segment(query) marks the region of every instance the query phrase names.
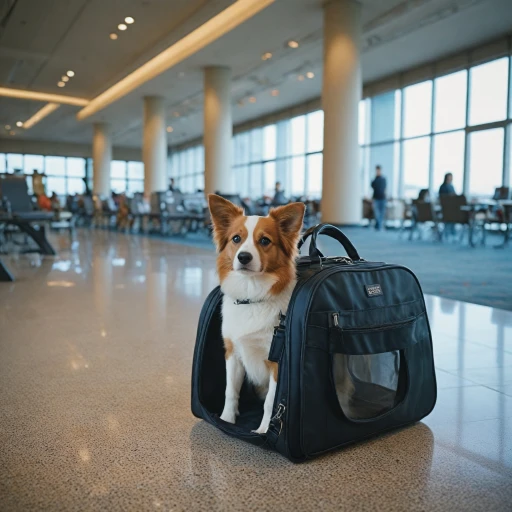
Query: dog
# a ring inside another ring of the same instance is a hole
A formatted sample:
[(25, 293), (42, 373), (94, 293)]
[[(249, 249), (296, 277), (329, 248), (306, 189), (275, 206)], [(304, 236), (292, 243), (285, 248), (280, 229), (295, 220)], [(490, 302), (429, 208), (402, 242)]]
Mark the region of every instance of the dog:
[(226, 366), (226, 381), (225, 404), (220, 418), (224, 421), (234, 424), (239, 413), (238, 406), (240, 391), (245, 378), (254, 385), (258, 395), (265, 401), (262, 421), (255, 433), (262, 434), (267, 432), (271, 418), (278, 376), (278, 364), (267, 360), (275, 327), (279, 322), (280, 313), (285, 314), (296, 282), (296, 258), (298, 254), (297, 246), (303, 222), (305, 207), (304, 203), (294, 203), (272, 209), (267, 217), (245, 216), (243, 209), (212, 193), (208, 198), (213, 227), (213, 236), (217, 251), (217, 270), (223, 294), (222, 315), (222, 334), (224, 343)]

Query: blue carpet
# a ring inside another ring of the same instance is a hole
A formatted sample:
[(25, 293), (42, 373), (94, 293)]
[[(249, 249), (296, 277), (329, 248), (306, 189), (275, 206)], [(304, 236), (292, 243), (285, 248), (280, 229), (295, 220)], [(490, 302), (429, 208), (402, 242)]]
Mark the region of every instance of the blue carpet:
[[(506, 249), (496, 249), (492, 246), (502, 242), (502, 237), (489, 235), (486, 247), (470, 248), (465, 240), (462, 244), (456, 243), (440, 243), (424, 240), (408, 241), (405, 235), (401, 236), (397, 231), (377, 232), (367, 228), (350, 228), (344, 230), (359, 252), (361, 257), (371, 261), (380, 261), (404, 265), (411, 269), (418, 277), (425, 293), (436, 295), (457, 300), (485, 305), (512, 311), (512, 245)], [(189, 235), (186, 237), (169, 239), (170, 243), (179, 243), (214, 250), (211, 242), (202, 235)], [(322, 237), (320, 248), (325, 255), (345, 255), (344, 249), (334, 240)]]

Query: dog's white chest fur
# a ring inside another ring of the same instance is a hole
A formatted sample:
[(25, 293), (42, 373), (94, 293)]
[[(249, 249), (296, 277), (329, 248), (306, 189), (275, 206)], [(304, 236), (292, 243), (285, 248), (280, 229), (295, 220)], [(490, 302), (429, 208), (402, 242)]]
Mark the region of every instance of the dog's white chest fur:
[[(250, 278), (259, 280), (259, 285), (254, 283), (248, 285), (253, 287), (262, 287), (261, 296), (266, 298), (261, 302), (255, 302), (262, 299), (253, 298), (251, 304), (235, 304), (236, 299), (242, 299), (244, 290), (238, 288), (234, 299), (230, 284), (235, 286), (236, 275), (233, 279), (229, 277), (223, 284), (224, 297), (222, 311), (223, 320), (222, 325), (223, 338), (232, 341), (236, 356), (240, 358), (244, 366), (249, 380), (254, 384), (258, 386), (268, 387), (268, 370), (265, 365), (271, 345), (274, 327), (278, 325), (280, 312), (285, 314), (295, 282), (290, 283), (286, 290), (276, 296), (268, 297), (267, 293), (273, 283), (270, 281), (266, 283), (262, 277)], [(255, 288), (249, 296), (254, 297)], [(247, 277), (243, 276), (243, 281), (248, 281)], [(256, 293), (256, 297), (261, 294)]]

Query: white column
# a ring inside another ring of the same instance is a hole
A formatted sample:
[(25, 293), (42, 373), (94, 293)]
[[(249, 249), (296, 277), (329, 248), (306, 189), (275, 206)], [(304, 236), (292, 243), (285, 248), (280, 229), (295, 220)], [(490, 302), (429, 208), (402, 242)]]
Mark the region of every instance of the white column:
[(360, 223), (362, 214), (362, 203), (358, 137), (358, 107), (361, 95), (360, 41), (362, 32), (360, 3), (354, 0), (332, 0), (324, 6), (324, 61), (322, 99), (324, 114), (323, 188), (322, 201), (322, 221), (344, 225)]
[(144, 98), (144, 122), (143, 145), (144, 179), (144, 191), (148, 196), (153, 192), (167, 190), (168, 186), (167, 179), (167, 147), (165, 107), (164, 98), (152, 96)]
[(205, 193), (213, 193), (217, 191), (224, 193), (234, 193), (234, 178), (231, 166), (232, 128), (231, 99), (231, 69), (224, 67), (207, 67), (204, 71), (204, 137), (205, 159)]
[(109, 127), (106, 123), (94, 123), (93, 128), (93, 191), (94, 195), (105, 197), (110, 195), (110, 171), (112, 156), (112, 146)]

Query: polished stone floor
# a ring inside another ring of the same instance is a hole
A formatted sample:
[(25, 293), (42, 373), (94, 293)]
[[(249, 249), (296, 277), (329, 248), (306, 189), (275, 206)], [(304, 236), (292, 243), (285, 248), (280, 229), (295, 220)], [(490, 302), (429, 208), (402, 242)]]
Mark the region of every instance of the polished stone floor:
[(439, 393), (436, 409), (421, 423), (296, 466), (281, 456), (228, 437), (190, 414), (190, 373), (197, 320), (204, 297), (216, 283), (213, 253), (157, 240), (105, 232), (83, 233), (70, 250), (66, 237), (54, 239), (61, 255), (41, 261), (37, 255), (4, 259), (19, 279), (14, 283), (0, 283), (0, 510), (100, 510), (186, 510), (295, 510), (411, 510), (490, 511), (510, 510), (512, 499), (512, 312), (427, 296), (434, 337)]

